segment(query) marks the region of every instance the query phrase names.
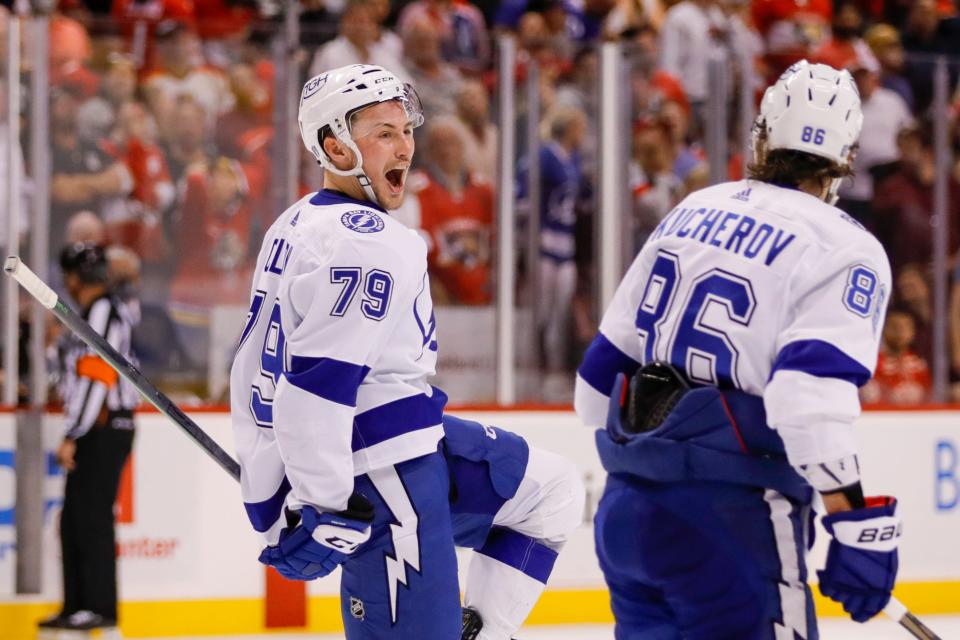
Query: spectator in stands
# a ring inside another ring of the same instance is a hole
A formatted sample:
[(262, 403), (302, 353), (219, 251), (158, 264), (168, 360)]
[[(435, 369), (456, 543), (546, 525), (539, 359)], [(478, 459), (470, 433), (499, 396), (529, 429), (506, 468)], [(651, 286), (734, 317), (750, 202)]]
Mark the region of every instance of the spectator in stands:
[(464, 142), (464, 157), (469, 171), (492, 186), (496, 185), (497, 167), (497, 145), (498, 131), (496, 125), (490, 121), (490, 98), (484, 85), (479, 80), (466, 80), (461, 85), (460, 90), (456, 97), (456, 115), (465, 128)]
[(898, 94), (912, 111), (915, 106), (915, 101), (912, 88), (910, 83), (904, 74), (905, 62), (905, 52), (901, 41), (899, 32), (889, 24), (876, 24), (867, 30), (864, 39), (879, 62), (881, 70), (880, 85)]
[(838, 69), (848, 68), (859, 60), (872, 55), (867, 44), (861, 37), (864, 19), (859, 6), (854, 0), (843, 0), (834, 3), (834, 12), (830, 37), (814, 50), (812, 57), (814, 61), (827, 64)]
[[(652, 21), (647, 12), (647, 6), (642, 2), (618, 0), (606, 17), (604, 21), (602, 36), (604, 40), (617, 40), (627, 37), (635, 33), (637, 29), (650, 25)], [(658, 23), (662, 21), (664, 16), (659, 16)]]
[[(935, 177), (935, 163), (932, 145), (932, 131), (928, 124), (900, 131), (897, 142), (900, 155), (899, 168), (876, 187), (872, 207), (876, 235), (886, 249), (895, 273), (907, 263), (927, 263), (932, 253), (933, 185)], [(954, 256), (960, 244), (960, 184), (951, 177), (949, 189), (948, 227), (938, 232), (948, 234), (949, 255)]]
[(138, 68), (148, 70), (152, 69), (157, 65), (156, 39), (161, 36), (157, 34), (169, 28), (170, 24), (177, 23), (191, 26), (195, 24), (195, 9), (193, 0), (113, 0), (111, 11), (113, 18), (120, 26), (128, 42), (128, 48)]
[(440, 38), (443, 59), (465, 73), (477, 73), (486, 70), (490, 57), (489, 39), (484, 18), (481, 12), (470, 3), (463, 0), (415, 0), (403, 8), (398, 20), (398, 29), (404, 36), (413, 25), (426, 19), (436, 30)]
[[(540, 276), (536, 316), (539, 339), (542, 343), (547, 377), (544, 381), (544, 394), (558, 401), (557, 393), (565, 389), (569, 391), (566, 369), (571, 341), (571, 304), (577, 280), (575, 229), (576, 221), (576, 203), (584, 182), (579, 155), (586, 131), (586, 117), (579, 108), (557, 104), (544, 118), (541, 139), (547, 141), (539, 148), (540, 177), (540, 201), (536, 207), (540, 221)], [(521, 164), (519, 197), (526, 198), (526, 167)]]
[(198, 34), (203, 43), (204, 53), (208, 61), (220, 67), (227, 67), (233, 60), (233, 50), (238, 42), (243, 39), (250, 24), (257, 16), (257, 10), (248, 3), (243, 3), (232, 0), (195, 0), (195, 17)]
[(81, 243), (87, 243), (99, 245), (104, 245), (107, 239), (106, 228), (101, 218), (91, 211), (79, 211), (71, 216), (67, 221), (64, 235), (65, 245)]
[(120, 106), (135, 99), (137, 91), (137, 77), (133, 59), (126, 54), (114, 53), (108, 56), (106, 68), (103, 72), (98, 94), (85, 101), (81, 106), (78, 113), (78, 132), (85, 141), (96, 143), (108, 137), (116, 121), (117, 112)]
[(560, 60), (569, 60), (573, 59), (578, 47), (574, 34), (569, 28), (567, 9), (563, 0), (544, 0), (540, 5), (540, 13), (547, 36), (547, 45)]
[(709, 171), (702, 148), (696, 144), (690, 144), (689, 121), (691, 110), (679, 97), (675, 97), (670, 93), (664, 93), (656, 117), (666, 128), (669, 133), (672, 147), (673, 171), (678, 180), (683, 183), (686, 194), (707, 186)]
[(377, 42), (379, 46), (390, 52), (393, 57), (399, 59), (403, 57), (403, 45), (402, 38), (393, 30), (386, 27), (387, 20), (391, 17), (393, 9), (390, 0), (369, 0), (369, 4), (373, 20), (377, 26), (378, 37)]
[(175, 184), (179, 184), (189, 166), (195, 163), (205, 161), (212, 153), (208, 119), (202, 106), (190, 96), (185, 95), (177, 98), (172, 111), (172, 121), (169, 128), (162, 137), (161, 143), (166, 157), (170, 174)]
[(428, 238), (430, 271), (433, 277), (432, 288), (436, 304), (489, 305), (492, 299), (491, 266), (494, 203), (492, 187), (468, 170), (464, 142), (468, 133), (459, 121), (449, 115), (430, 119), (424, 141), (426, 161), (422, 170), (411, 180), (419, 208), (419, 226)]
[(219, 151), (228, 156), (238, 158), (246, 162), (254, 162), (269, 166), (269, 150), (273, 135), (272, 112), (273, 108), (272, 89), (267, 79), (249, 64), (239, 63), (232, 66), (229, 72), (230, 86), (234, 96), (234, 108), (218, 119), (216, 129), (216, 145)]
[(318, 46), (326, 43), (336, 37), (339, 18), (339, 12), (334, 9), (327, 0), (300, 0), (300, 45), (303, 50), (312, 50)]
[[(534, 12), (536, 7), (545, 12), (557, 12), (550, 20), (551, 25), (564, 24), (570, 39), (578, 45), (582, 45), (594, 42), (600, 37), (604, 20), (616, 3), (612, 0), (590, 0), (586, 2), (565, 2), (560, 3), (565, 15), (560, 19), (557, 3), (551, 2), (540, 3), (530, 0), (506, 0), (499, 3), (494, 20), (495, 25), (499, 30), (519, 31), (523, 17)], [(550, 33), (555, 33), (552, 28)]]
[(791, 64), (799, 59), (808, 57), (828, 37), (832, 15), (832, 0), (753, 0), (751, 4), (754, 23), (765, 41), (769, 74), (769, 79), (775, 79)]
[(217, 116), (227, 112), (233, 107), (233, 95), (230, 91), (225, 75), (218, 69), (204, 65), (200, 41), (193, 29), (182, 23), (174, 22), (163, 22), (157, 28), (157, 50), (159, 66), (147, 75), (143, 84), (143, 91), (151, 110), (156, 118), (162, 132), (167, 132), (174, 126), (175, 108), (178, 98), (188, 95), (202, 107), (208, 119), (208, 124), (212, 126)]
[(933, 306), (932, 297), (928, 275), (928, 268), (923, 264), (912, 263), (904, 266), (895, 272), (894, 293), (893, 303), (909, 311), (915, 321), (915, 337), (912, 343), (914, 351), (927, 362), (932, 361), (934, 348), (933, 343)]
[(557, 67), (563, 67), (568, 59), (566, 51), (573, 47), (562, 47), (551, 33), (543, 14), (536, 12), (527, 12), (521, 18), (517, 29), (518, 55), (518, 62), (521, 69), (531, 62), (537, 62), (541, 75), (541, 85), (552, 90), (552, 86), (546, 85), (546, 78), (557, 75)]
[(864, 57), (856, 57), (848, 67), (856, 82), (860, 94), (864, 121), (859, 143), (854, 159), (854, 175), (851, 181), (847, 181), (840, 193), (841, 197), (839, 207), (869, 228), (875, 228), (871, 207), (874, 191), (874, 172), (888, 175), (891, 171), (890, 165), (898, 160), (897, 136), (899, 131), (913, 125), (913, 118), (907, 105), (897, 93), (880, 86), (880, 68), (869, 50)]
[(125, 208), (116, 210), (105, 216), (110, 242), (122, 245), (131, 249), (144, 260), (151, 263), (160, 262), (168, 256), (168, 248), (164, 233), (164, 223), (170, 212), (176, 195), (175, 186), (169, 172), (164, 153), (157, 143), (155, 122), (143, 103), (130, 101), (119, 107), (117, 123), (107, 148), (116, 159), (123, 161), (130, 171), (134, 181), (134, 186)]
[(101, 148), (81, 139), (77, 129), (76, 115), (81, 96), (71, 84), (51, 89), (51, 104), (50, 113), (52, 152), (50, 230), (50, 260), (55, 259), (64, 243), (64, 230), (67, 219), (74, 212), (85, 209), (97, 211), (103, 214), (113, 209), (124, 207), (124, 198), (134, 189), (133, 175), (123, 163), (112, 158)]
[(629, 255), (635, 255), (653, 230), (682, 197), (684, 192), (683, 184), (672, 171), (674, 161), (669, 132), (661, 122), (640, 119), (634, 126), (632, 157), (628, 170), (628, 178), (633, 200), (633, 243), (630, 247)]
[(599, 162), (598, 157), (599, 137), (597, 129), (599, 118), (599, 92), (597, 88), (597, 78), (599, 74), (599, 57), (596, 47), (582, 47), (572, 60), (572, 68), (565, 82), (558, 83), (555, 96), (555, 103), (573, 106), (583, 111), (586, 117), (587, 129), (580, 152), (585, 173), (591, 176), (595, 175)]
[(929, 401), (932, 386), (931, 375), (927, 361), (911, 350), (916, 333), (915, 319), (909, 310), (899, 307), (893, 307), (888, 310), (883, 331), (883, 338), (874, 376), (861, 390), (861, 397), (865, 403), (879, 403), (899, 405), (914, 405)]
[(310, 75), (315, 76), (329, 70), (350, 64), (362, 63), (382, 66), (390, 70), (402, 79), (409, 79), (409, 73), (403, 65), (391, 40), (381, 38), (381, 28), (377, 21), (381, 14), (371, 0), (347, 0), (339, 25), (339, 36), (318, 49), (310, 67)]
[(456, 96), (460, 89), (462, 77), (456, 67), (445, 62), (441, 56), (441, 33), (435, 23), (425, 16), (409, 21), (403, 32), (404, 52), (404, 62), (423, 104), (424, 113), (426, 118), (454, 114)]
[[(60, 84), (69, 78), (87, 94), (93, 93), (96, 89), (97, 79), (86, 67), (92, 57), (92, 44), (86, 27), (78, 21), (61, 13), (56, 13), (50, 17), (49, 25), (50, 81), (52, 85)], [(25, 37), (25, 31), (21, 38)]]
[(209, 313), (215, 305), (245, 305), (249, 296), (248, 285), (260, 239), (258, 232), (263, 226), (261, 203), (265, 185), (256, 168), (222, 156), (210, 162), (200, 161), (191, 165), (186, 172), (178, 218), (175, 222), (178, 262), (170, 292), (172, 315), (179, 326), (181, 338), (189, 353), (205, 362), (209, 344)]
[(708, 96), (708, 66), (711, 56), (722, 55), (721, 45), (725, 38), (727, 26), (725, 18), (715, 0), (683, 0), (668, 10), (661, 33), (660, 48), (661, 57), (660, 64), (664, 71), (680, 79), (692, 109), (692, 127), (694, 131), (702, 131), (705, 104)]
[(117, 245), (111, 245), (106, 248), (106, 257), (108, 265), (108, 285), (113, 294), (126, 305), (134, 324), (138, 323), (141, 316), (140, 303), (141, 260), (133, 251), (125, 247)]
[(556, 91), (556, 101), (560, 104), (565, 104), (579, 108), (587, 115), (588, 119), (595, 119), (598, 112), (599, 93), (597, 89), (597, 79), (599, 75), (599, 55), (597, 49), (593, 47), (583, 47), (571, 58), (572, 67), (562, 80)]
[(903, 33), (903, 45), (908, 55), (906, 74), (911, 83), (916, 100), (916, 108), (919, 113), (925, 112), (932, 100), (933, 94), (934, 56), (938, 54), (960, 55), (960, 23), (956, 20), (941, 20), (939, 13), (937, 0), (914, 0)]

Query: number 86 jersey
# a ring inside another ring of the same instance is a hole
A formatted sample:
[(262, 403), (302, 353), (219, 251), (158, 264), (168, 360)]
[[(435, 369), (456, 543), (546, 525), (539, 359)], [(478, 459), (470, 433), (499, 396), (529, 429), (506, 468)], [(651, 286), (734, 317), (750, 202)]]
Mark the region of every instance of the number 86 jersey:
[(874, 371), (891, 283), (890, 268), (883, 248), (871, 234), (843, 212), (804, 192), (754, 181), (719, 184), (689, 195), (659, 224), (624, 277), (579, 368), (575, 404), (579, 416), (589, 426), (604, 425), (608, 399), (617, 372), (633, 373), (639, 365), (655, 361), (669, 361), (693, 383), (740, 390), (763, 397), (769, 425), (780, 432), (793, 466), (837, 460), (856, 453), (851, 427), (860, 410), (857, 388), (867, 382)]
[(268, 231), (257, 261), (251, 292), (251, 304), (231, 373), (231, 414), (240, 465), (242, 490), (248, 517), (269, 544), (275, 544), (282, 524), (283, 505), (295, 508), (308, 504), (322, 511), (345, 510), (355, 475), (434, 452), (442, 435), (441, 416), (447, 397), (425, 381), (435, 370), (437, 355), (436, 329), (426, 270), (426, 247), (419, 235), (370, 203), (353, 200), (340, 193), (324, 190), (303, 199), (280, 216)]

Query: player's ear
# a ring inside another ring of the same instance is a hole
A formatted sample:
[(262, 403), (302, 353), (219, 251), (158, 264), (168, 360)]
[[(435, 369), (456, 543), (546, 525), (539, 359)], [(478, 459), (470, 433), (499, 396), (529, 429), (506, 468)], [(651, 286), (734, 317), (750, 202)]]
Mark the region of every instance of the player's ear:
[(338, 169), (347, 170), (351, 169), (355, 163), (354, 153), (335, 136), (329, 135), (324, 138), (323, 143), (323, 150)]

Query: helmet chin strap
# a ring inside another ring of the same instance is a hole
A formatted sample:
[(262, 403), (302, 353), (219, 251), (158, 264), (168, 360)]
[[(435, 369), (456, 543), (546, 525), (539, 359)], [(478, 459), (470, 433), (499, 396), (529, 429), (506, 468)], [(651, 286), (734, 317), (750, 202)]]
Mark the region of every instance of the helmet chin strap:
[(825, 202), (834, 207), (839, 199), (838, 192), (844, 178), (832, 178), (824, 198)]
[(381, 207), (384, 205), (379, 201), (372, 187), (372, 182), (362, 169), (363, 160), (362, 155), (355, 143), (349, 136), (344, 138), (337, 136), (337, 139), (347, 146), (354, 154), (356, 159), (354, 166), (350, 169), (342, 170), (334, 166), (325, 152), (321, 151), (322, 156), (319, 159), (321, 165), (326, 170), (337, 175), (345, 177), (353, 177), (357, 179), (368, 200)]

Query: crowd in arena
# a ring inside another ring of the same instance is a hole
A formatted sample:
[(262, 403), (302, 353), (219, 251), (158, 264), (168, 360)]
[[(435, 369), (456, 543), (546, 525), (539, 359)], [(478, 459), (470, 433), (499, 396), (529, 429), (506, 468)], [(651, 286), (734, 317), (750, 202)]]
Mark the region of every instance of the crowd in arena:
[[(438, 305), (492, 305), (497, 185), (515, 179), (524, 215), (539, 215), (540, 249), (536, 316), (547, 370), (570, 371), (596, 329), (594, 220), (598, 177), (599, 43), (620, 40), (628, 57), (630, 108), (629, 220), (634, 250), (685, 195), (708, 184), (710, 175), (704, 143), (711, 57), (727, 57), (732, 86), (752, 88), (755, 94), (801, 57), (851, 71), (861, 94), (865, 119), (853, 178), (842, 188), (840, 207), (879, 237), (890, 255), (895, 281), (876, 377), (861, 391), (866, 402), (917, 404), (932, 400), (933, 323), (932, 219), (934, 208), (934, 55), (948, 55), (951, 93), (950, 148), (960, 158), (960, 11), (953, 0), (511, 0), (468, 3), (462, 0), (300, 0), (299, 40), (289, 52), (299, 65), (295, 85), (330, 68), (356, 62), (382, 65), (416, 85), (426, 116), (400, 217), (427, 240), (434, 298)], [(276, 101), (296, 98), (277, 96), (272, 48), (284, 25), (260, 11), (271, 3), (220, 0), (60, 0), (49, 19), (50, 265), (68, 243), (93, 242), (110, 246), (111, 275), (118, 290), (140, 309), (135, 349), (148, 376), (205, 368), (212, 313), (219, 306), (246, 307), (251, 272), (263, 234), (279, 213), (270, 194), (275, 187)], [(516, 118), (495, 114), (497, 35), (512, 34), (518, 49), (516, 77), (521, 86), (535, 68), (539, 85), (540, 149), (528, 149), (521, 134), (517, 176), (498, 176), (498, 125), (530, 127), (521, 91)], [(960, 401), (960, 159), (950, 170), (948, 245), (951, 399)], [(0, 202), (6, 202), (8, 145), (30, 150), (30, 92), (25, 92), (20, 141), (10, 141), (0, 127)], [(732, 180), (744, 176), (743, 130), (731, 123), (727, 174)], [(320, 189), (323, 175), (305, 150), (297, 168), (300, 195)], [(528, 203), (530, 158), (537, 158), (540, 202)], [(31, 3), (7, 2), (0, 12), (0, 41), (13, 23), (9, 11)], [(34, 195), (29, 174), (24, 176), (24, 211)], [(6, 118), (6, 80), (0, 80), (0, 115)], [(6, 245), (4, 216), (0, 215), (0, 246)], [(732, 113), (744, 92), (732, 90)]]

